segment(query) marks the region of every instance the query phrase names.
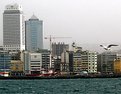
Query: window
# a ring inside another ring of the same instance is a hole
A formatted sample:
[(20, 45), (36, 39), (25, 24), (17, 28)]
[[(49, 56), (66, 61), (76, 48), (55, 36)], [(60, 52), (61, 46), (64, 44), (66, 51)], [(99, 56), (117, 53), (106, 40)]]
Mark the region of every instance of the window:
[(35, 58), (37, 58), (36, 54), (34, 57)]

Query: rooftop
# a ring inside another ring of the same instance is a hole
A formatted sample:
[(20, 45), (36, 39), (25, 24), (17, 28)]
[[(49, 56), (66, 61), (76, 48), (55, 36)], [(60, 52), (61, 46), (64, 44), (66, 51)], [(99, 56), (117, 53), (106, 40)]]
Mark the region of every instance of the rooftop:
[(39, 19), (33, 14), (31, 18), (29, 19)]

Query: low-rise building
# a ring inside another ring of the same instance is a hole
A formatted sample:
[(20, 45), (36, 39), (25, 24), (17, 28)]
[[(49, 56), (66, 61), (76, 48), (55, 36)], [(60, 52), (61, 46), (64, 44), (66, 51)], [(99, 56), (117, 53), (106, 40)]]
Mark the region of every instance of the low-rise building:
[(105, 52), (98, 55), (98, 62), (97, 60), (98, 64), (98, 67), (97, 65), (98, 72), (105, 73), (106, 74), (115, 72), (114, 71), (114, 61), (117, 57), (117, 53), (111, 52), (107, 51), (109, 52)]
[(41, 73), (43, 70), (48, 71), (50, 67), (50, 53), (47, 51), (32, 52), (24, 51), (23, 53), (25, 54), (21, 55), (24, 57), (23, 60), (25, 64), (23, 65), (25, 66), (24, 70), (26, 74), (34, 74), (32, 75), (37, 74), (41, 74)]
[(97, 71), (97, 52), (85, 51), (76, 51), (78, 52), (74, 52), (73, 58), (74, 62), (74, 67), (73, 65), (74, 69), (74, 73), (79, 73), (83, 71), (87, 71), (89, 73), (96, 73)]
[(121, 74), (121, 59), (116, 59), (118, 60), (114, 60), (114, 73), (117, 74)]
[(10, 67), (11, 72), (10, 73), (11, 76), (20, 76), (24, 75), (24, 63), (22, 61), (18, 60), (11, 60)]
[(5, 51), (0, 51), (0, 72), (10, 72), (10, 67), (11, 55), (10, 56), (9, 52)]
[(25, 65), (25, 69), (24, 69), (26, 74), (34, 74), (32, 75), (36, 74), (40, 74), (41, 73), (42, 65), (42, 61), (41, 57), (42, 57), (41, 53), (36, 53), (26, 52), (25, 55), (25, 59), (24, 57), (25, 61), (24, 59)]

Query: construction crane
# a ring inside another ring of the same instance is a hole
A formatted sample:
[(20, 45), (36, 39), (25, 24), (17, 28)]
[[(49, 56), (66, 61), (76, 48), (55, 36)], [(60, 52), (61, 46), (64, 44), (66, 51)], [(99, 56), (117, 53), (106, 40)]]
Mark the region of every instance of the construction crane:
[(51, 35), (48, 37), (44, 37), (44, 39), (49, 39), (50, 45), (50, 68), (52, 68), (52, 39), (59, 39), (68, 38), (72, 38), (70, 37), (52, 37)]

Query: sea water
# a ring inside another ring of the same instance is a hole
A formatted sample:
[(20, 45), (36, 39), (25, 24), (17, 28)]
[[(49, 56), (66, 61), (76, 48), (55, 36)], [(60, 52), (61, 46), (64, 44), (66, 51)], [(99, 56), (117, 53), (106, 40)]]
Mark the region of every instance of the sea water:
[(0, 94), (121, 94), (121, 78), (94, 78), (92, 79), (43, 79), (35, 80), (37, 79), (29, 80), (0, 80)]

